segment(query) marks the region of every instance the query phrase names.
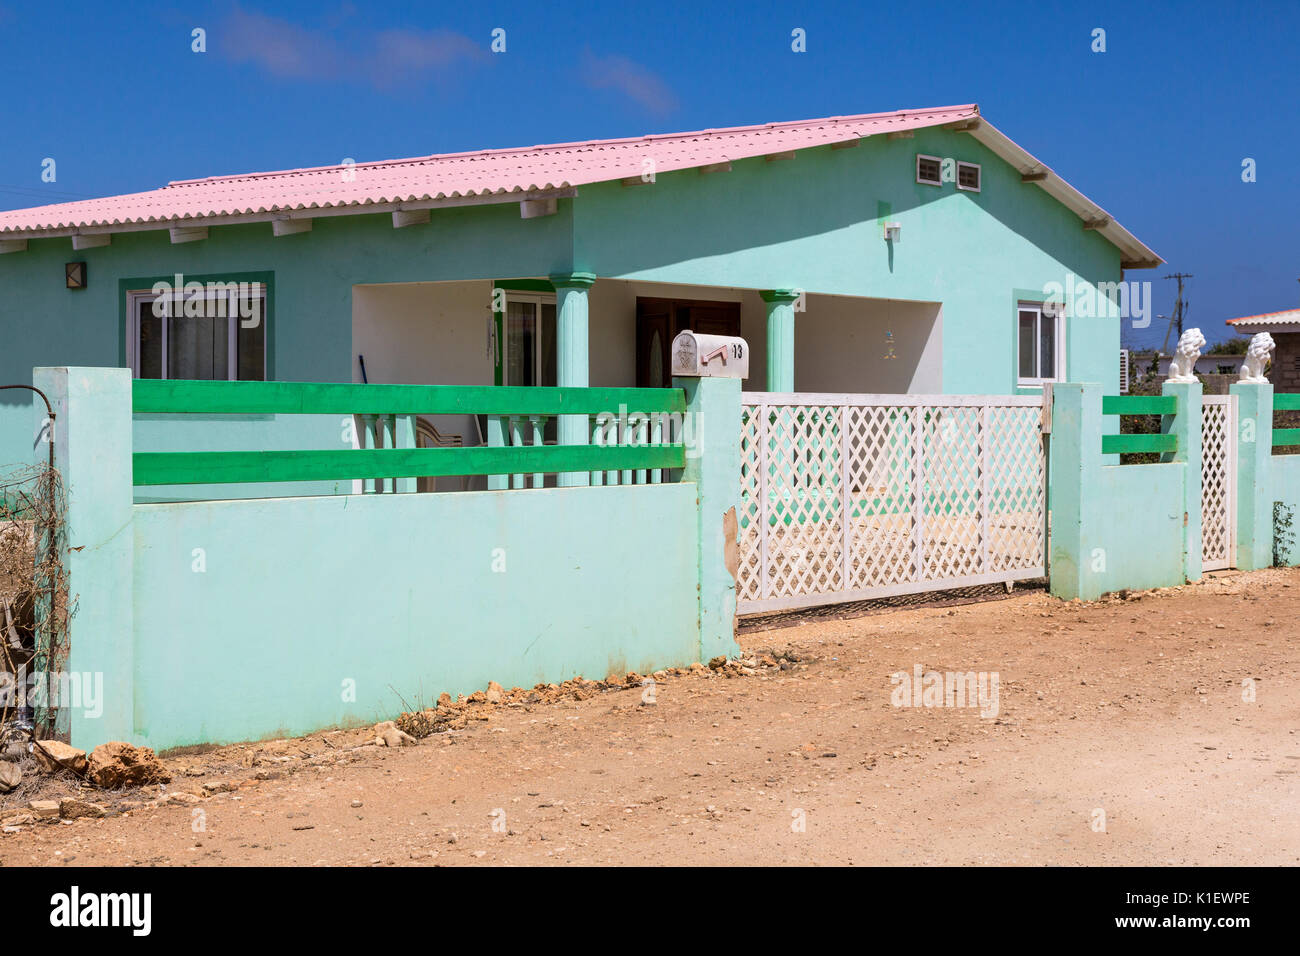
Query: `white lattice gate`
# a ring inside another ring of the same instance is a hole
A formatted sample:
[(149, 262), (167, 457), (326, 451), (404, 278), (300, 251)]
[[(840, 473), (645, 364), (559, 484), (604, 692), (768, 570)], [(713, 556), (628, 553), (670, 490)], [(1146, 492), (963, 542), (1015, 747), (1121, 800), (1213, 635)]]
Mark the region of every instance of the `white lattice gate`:
[(1202, 569), (1207, 571), (1235, 567), (1236, 471), (1236, 406), (1235, 395), (1205, 395), (1202, 401)]
[(746, 392), (742, 418), (742, 454), (738, 612), (744, 614), (1037, 577), (1045, 574), (1046, 466), (1042, 433), (1042, 399), (1030, 396), (947, 396), (843, 395)]

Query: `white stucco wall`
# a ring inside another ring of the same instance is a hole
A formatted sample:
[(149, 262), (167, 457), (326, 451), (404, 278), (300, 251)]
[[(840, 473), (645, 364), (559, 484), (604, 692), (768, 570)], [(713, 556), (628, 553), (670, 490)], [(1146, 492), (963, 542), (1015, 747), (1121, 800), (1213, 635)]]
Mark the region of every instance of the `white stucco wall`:
[[(493, 283), (480, 281), (354, 286), (353, 290), (352, 347), (354, 381), (361, 381), (356, 355), (364, 355), (371, 383), (488, 385), (494, 381), (494, 367), (487, 348)], [(796, 318), (795, 389), (820, 392), (942, 393), (942, 310), (940, 304), (812, 295)], [(638, 296), (740, 302), (741, 332), (751, 348), (751, 378), (744, 384), (747, 391), (766, 388), (766, 307), (757, 291), (598, 279), (589, 293), (590, 383), (594, 386), (629, 386), (635, 384), (635, 304)], [(434, 423), (440, 430), (463, 435), (466, 445), (477, 443), (477, 433), (471, 416), (438, 416)]]
[(940, 304), (817, 295), (809, 295), (805, 312), (795, 314), (795, 385), (796, 391), (942, 394), (942, 313)]

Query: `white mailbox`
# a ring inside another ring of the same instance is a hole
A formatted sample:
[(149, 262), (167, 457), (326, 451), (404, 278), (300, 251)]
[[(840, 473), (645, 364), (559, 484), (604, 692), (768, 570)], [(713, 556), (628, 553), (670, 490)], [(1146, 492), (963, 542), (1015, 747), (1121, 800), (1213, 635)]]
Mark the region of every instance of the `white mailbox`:
[(700, 334), (685, 329), (674, 338), (671, 348), (671, 372), (672, 376), (748, 378), (749, 358), (747, 342), (740, 337)]

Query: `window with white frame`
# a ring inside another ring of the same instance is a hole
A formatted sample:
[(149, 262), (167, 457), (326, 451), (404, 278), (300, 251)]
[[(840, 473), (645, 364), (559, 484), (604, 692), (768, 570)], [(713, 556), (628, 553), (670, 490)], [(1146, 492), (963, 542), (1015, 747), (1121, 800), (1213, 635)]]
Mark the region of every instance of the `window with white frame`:
[(961, 190), (980, 192), (981, 188), (981, 165), (963, 161), (957, 161), (957, 187)]
[(942, 186), (942, 161), (940, 157), (916, 154), (916, 183), (938, 186)]
[(266, 380), (266, 288), (262, 282), (191, 282), (179, 290), (161, 282), (150, 290), (127, 292), (127, 358), (136, 378), (201, 380), (258, 381)]
[(1021, 302), (1018, 306), (1018, 383), (1022, 385), (1038, 385), (1044, 382), (1062, 380), (1065, 366), (1064, 343), (1065, 336), (1064, 309), (1060, 304)]

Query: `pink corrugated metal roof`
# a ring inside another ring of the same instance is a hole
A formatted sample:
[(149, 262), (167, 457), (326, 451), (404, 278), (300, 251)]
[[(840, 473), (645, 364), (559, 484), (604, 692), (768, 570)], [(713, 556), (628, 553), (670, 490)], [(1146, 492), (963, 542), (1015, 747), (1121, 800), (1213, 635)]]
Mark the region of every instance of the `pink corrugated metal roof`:
[(1263, 325), (1283, 325), (1300, 323), (1300, 308), (1225, 320), (1227, 324), (1234, 326), (1238, 324)]
[(152, 191), (0, 212), (0, 237), (57, 231), (64, 234), (84, 228), (98, 229), (129, 224), (158, 223), (160, 227), (187, 220), (283, 213), (290, 211), (430, 201), (555, 190), (642, 175), (644, 159), (653, 159), (655, 172), (667, 172), (840, 142), (868, 135), (926, 127), (978, 117), (978, 107), (974, 104), (922, 110), (910, 110), (630, 138), (436, 155), (409, 159), (177, 181)]

